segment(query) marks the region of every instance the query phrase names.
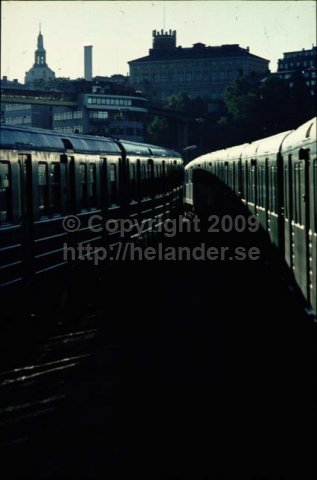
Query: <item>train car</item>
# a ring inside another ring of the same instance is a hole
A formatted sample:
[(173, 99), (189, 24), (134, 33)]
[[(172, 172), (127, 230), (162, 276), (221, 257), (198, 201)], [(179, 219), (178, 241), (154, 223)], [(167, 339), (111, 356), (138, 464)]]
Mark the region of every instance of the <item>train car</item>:
[(317, 191), (316, 118), (307, 122), (287, 136), (283, 142), (281, 151), (283, 158), (284, 214), (285, 258), (295, 277), (303, 293), (313, 307), (316, 314), (317, 310)]
[[(268, 233), (271, 243), (277, 247), (293, 272), (298, 285), (316, 316), (317, 310), (316, 295), (317, 283), (316, 273), (317, 267), (316, 244), (317, 204), (316, 184), (317, 174), (316, 147), (316, 117), (293, 131), (288, 131), (250, 143), (210, 153), (197, 158), (188, 164), (185, 169), (186, 179), (186, 195), (184, 199), (187, 209), (193, 209), (197, 212), (202, 212), (204, 203), (207, 211), (214, 207), (210, 199), (218, 195), (221, 187), (224, 195), (227, 186), (241, 199), (251, 213), (257, 216), (264, 230)], [(207, 171), (213, 174), (206, 177)], [(214, 182), (217, 177), (218, 183)], [(218, 186), (221, 181), (222, 187)]]
[(284, 248), (283, 225), (283, 191), (281, 187), (282, 183), (281, 173), (282, 169), (281, 145), (284, 140), (291, 132), (288, 131), (251, 143), (247, 149), (249, 153), (249, 158), (247, 185), (246, 187), (249, 193), (247, 204), (250, 211), (258, 216), (260, 222), (264, 229), (268, 232), (271, 242), (280, 249), (283, 255)]
[[(154, 233), (155, 225), (179, 212), (183, 197), (183, 161), (178, 153), (168, 149), (109, 138), (80, 135), (64, 135), (51, 131), (23, 127), (1, 126), (0, 175), (0, 284), (2, 288), (14, 285), (27, 285), (37, 282), (45, 282), (44, 277), (56, 274), (59, 279), (72, 262), (65, 258), (65, 245), (77, 251), (81, 248), (85, 257), (84, 247), (88, 245), (93, 249), (103, 246), (112, 246), (123, 240), (120, 229), (105, 229), (106, 221), (121, 219), (134, 219), (139, 222), (155, 219), (150, 225), (148, 234)], [(136, 239), (134, 231), (128, 237)]]

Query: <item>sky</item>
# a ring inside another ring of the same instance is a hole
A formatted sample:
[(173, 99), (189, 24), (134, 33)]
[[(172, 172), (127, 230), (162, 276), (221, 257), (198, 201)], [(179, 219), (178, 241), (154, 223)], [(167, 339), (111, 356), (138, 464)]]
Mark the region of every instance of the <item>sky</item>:
[(276, 71), (278, 58), (282, 58), (284, 52), (311, 48), (312, 44), (316, 45), (316, 3), (312, 1), (173, 1), (75, 1), (24, 1), (2, 0), (1, 19), (1, 75), (24, 82), (24, 74), (33, 64), (39, 26), (41, 22), (48, 66), (55, 71), (57, 77), (83, 78), (83, 45), (93, 45), (93, 75), (102, 75), (107, 76), (118, 73), (126, 75), (129, 71), (128, 61), (145, 56), (152, 45), (152, 31), (164, 29), (177, 30), (177, 46), (190, 47), (198, 41), (212, 46), (235, 43), (245, 48), (249, 45), (251, 53), (269, 59), (271, 71)]

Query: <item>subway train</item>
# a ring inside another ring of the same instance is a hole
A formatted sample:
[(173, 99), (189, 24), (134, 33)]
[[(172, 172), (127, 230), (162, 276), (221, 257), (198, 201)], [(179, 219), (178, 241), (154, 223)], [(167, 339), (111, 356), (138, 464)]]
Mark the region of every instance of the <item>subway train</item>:
[[(46, 278), (55, 275), (59, 283), (71, 264), (73, 269), (75, 262), (71, 250), (69, 258), (65, 258), (65, 245), (75, 250), (88, 245), (97, 252), (99, 247), (113, 247), (128, 239), (139, 240), (133, 228), (123, 241), (118, 219), (130, 219), (137, 225), (144, 224), (146, 219), (152, 219), (151, 225), (143, 231), (142, 237), (150, 236), (155, 230), (156, 226), (179, 212), (183, 204), (184, 171), (182, 158), (177, 152), (155, 146), (111, 138), (80, 135), (63, 135), (49, 130), (1, 125), (0, 191), (0, 289), (2, 294), (10, 287), (43, 284)], [(81, 258), (88, 251), (81, 248)]]
[(215, 179), (236, 197), (240, 198), (251, 213), (257, 216), (259, 222), (268, 235), (272, 244), (276, 246), (285, 259), (313, 314), (317, 314), (317, 169), (316, 146), (316, 117), (294, 130), (285, 132), (247, 144), (240, 145), (206, 154), (195, 159), (185, 167), (185, 184), (184, 195), (186, 208), (211, 212), (215, 201)]

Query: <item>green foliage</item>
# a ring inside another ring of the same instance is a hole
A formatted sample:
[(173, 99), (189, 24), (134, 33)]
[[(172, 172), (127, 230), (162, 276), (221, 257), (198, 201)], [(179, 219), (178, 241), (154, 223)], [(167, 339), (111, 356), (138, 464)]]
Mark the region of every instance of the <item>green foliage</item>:
[(154, 134), (159, 132), (163, 132), (167, 130), (168, 128), (168, 122), (165, 118), (161, 117), (155, 116), (152, 122), (149, 124), (148, 129), (148, 133), (150, 134)]
[(147, 128), (147, 140), (148, 142), (164, 146), (170, 146), (171, 138), (171, 133), (168, 120), (163, 117), (155, 116)]
[(193, 99), (188, 96), (185, 92), (179, 92), (181, 93), (171, 95), (167, 99), (167, 105), (166, 103), (167, 108), (174, 111), (183, 113), (194, 118), (197, 116), (204, 115), (208, 109), (208, 105), (206, 101), (199, 97)]
[(296, 127), (316, 114), (316, 108), (309, 91), (306, 86), (304, 77), (300, 73), (293, 79), (293, 86), (289, 86), (289, 82), (276, 76), (271, 76), (259, 83), (254, 82), (252, 78), (239, 77), (233, 85), (226, 90), (224, 97), (226, 112), (227, 113), (218, 120), (218, 125), (227, 130), (227, 133), (237, 137), (240, 142), (249, 141)]
[(188, 110), (188, 106), (190, 102), (190, 99), (188, 95), (184, 92), (179, 92), (181, 93), (170, 95), (167, 99), (167, 108), (172, 110), (175, 111), (184, 113)]

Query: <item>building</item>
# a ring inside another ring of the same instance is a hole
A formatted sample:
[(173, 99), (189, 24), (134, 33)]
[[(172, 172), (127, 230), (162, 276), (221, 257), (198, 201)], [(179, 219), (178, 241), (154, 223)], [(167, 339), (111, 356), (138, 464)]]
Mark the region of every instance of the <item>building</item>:
[(49, 81), (55, 78), (55, 74), (48, 66), (46, 62), (46, 50), (44, 49), (43, 36), (40, 29), (37, 41), (37, 48), (35, 52), (35, 60), (33, 65), (30, 70), (26, 72), (25, 79), (25, 84), (36, 88), (44, 86)]
[[(148, 108), (146, 99), (134, 90), (131, 86), (124, 83), (117, 83), (106, 78), (96, 77), (91, 81), (79, 80), (56, 79), (59, 89), (45, 89), (40, 90), (26, 89), (12, 90), (12, 86), (17, 84), (8, 80), (4, 82), (7, 86), (2, 85), (2, 93), (5, 94), (5, 88), (9, 89), (9, 95), (14, 91), (14, 96), (25, 95), (43, 96), (43, 104), (9, 103), (1, 101), (1, 122), (6, 124), (28, 126), (51, 129), (63, 133), (78, 133), (96, 135), (110, 135), (133, 141), (144, 141)], [(66, 103), (72, 102), (74, 107), (66, 106), (55, 106), (45, 105), (45, 95), (50, 99), (51, 92), (54, 98)]]
[(129, 86), (107, 81), (98, 76), (98, 80), (93, 79), (91, 83), (89, 92), (78, 91), (77, 96), (77, 103), (76, 107), (72, 109), (68, 107), (53, 107), (52, 128), (56, 131), (63, 133), (79, 133), (95, 135), (109, 135), (135, 141), (144, 141), (145, 130), (147, 111), (147, 100)]
[(50, 129), (52, 124), (51, 117), (51, 107), (43, 105), (33, 105), (27, 104), (13, 103), (11, 104), (4, 104), (1, 108), (2, 123), (9, 125), (16, 125)]
[[(15, 125), (30, 126), (42, 128), (51, 128), (52, 124), (51, 119), (51, 114), (52, 110), (50, 106), (42, 105), (18, 103), (6, 103), (1, 100), (1, 123), (9, 125)], [(2, 93), (7, 89), (16, 94), (17, 96), (22, 95), (25, 90), (30, 91), (30, 88), (20, 83), (15, 79), (11, 82), (6, 76), (2, 77), (0, 84)]]
[(217, 102), (222, 101), (225, 89), (240, 75), (247, 76), (251, 74), (267, 74), (269, 61), (265, 59), (250, 53), (249, 48), (241, 48), (238, 44), (215, 46), (207, 46), (202, 43), (196, 43), (190, 48), (185, 48), (176, 45), (176, 31), (160, 32), (153, 30), (153, 47), (149, 51), (149, 55), (129, 62), (131, 83), (151, 99), (164, 103), (169, 95), (185, 92), (192, 98), (200, 97)]
[(317, 69), (317, 47), (313, 45), (312, 49), (307, 50), (303, 49), (300, 51), (287, 52), (283, 54), (283, 58), (278, 60), (278, 68), (277, 75), (282, 78), (288, 81), (290, 87), (293, 87), (295, 81), (299, 76), (303, 77), (306, 85), (309, 89), (311, 95), (316, 95)]
[[(38, 38), (38, 47), (35, 53), (35, 62), (32, 68), (26, 73), (25, 86), (21, 85), (16, 81), (12, 82), (5, 77), (1, 83), (2, 89), (9, 88), (8, 98), (13, 90), (14, 96), (22, 96), (27, 91), (30, 96), (34, 91), (34, 98), (43, 97), (43, 104), (9, 103), (3, 102), (1, 106), (1, 122), (6, 124), (28, 126), (51, 129), (61, 133), (78, 133), (96, 135), (109, 135), (132, 141), (144, 141), (147, 116), (147, 100), (130, 85), (128, 77), (114, 74), (111, 78), (99, 76), (92, 78), (92, 46), (85, 47), (84, 64), (85, 78), (74, 80), (67, 78), (55, 78), (54, 72), (47, 67), (46, 60), (46, 54), (43, 44), (43, 37), (40, 31)], [(53, 106), (49, 98), (51, 92), (62, 105), (58, 106)], [(69, 102), (73, 103), (74, 107), (68, 106)], [(18, 86), (20, 90), (16, 91)]]

